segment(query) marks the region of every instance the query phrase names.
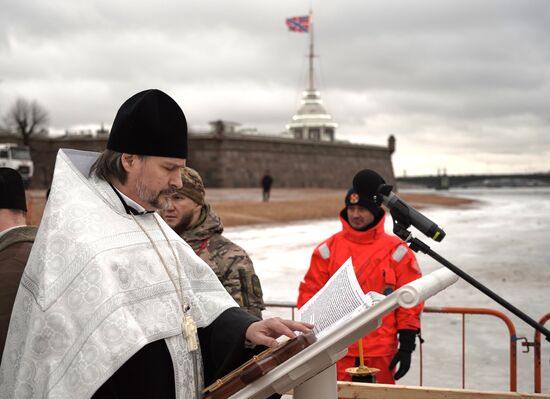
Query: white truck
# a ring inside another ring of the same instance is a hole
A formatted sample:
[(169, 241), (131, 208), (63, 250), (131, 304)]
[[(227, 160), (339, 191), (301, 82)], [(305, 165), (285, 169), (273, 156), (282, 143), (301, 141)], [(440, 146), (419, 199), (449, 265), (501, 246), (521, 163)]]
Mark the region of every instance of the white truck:
[(34, 169), (34, 165), (31, 157), (29, 148), (27, 147), (11, 143), (0, 143), (0, 167), (8, 167), (17, 170), (22, 176), (24, 181), (28, 182), (33, 175)]

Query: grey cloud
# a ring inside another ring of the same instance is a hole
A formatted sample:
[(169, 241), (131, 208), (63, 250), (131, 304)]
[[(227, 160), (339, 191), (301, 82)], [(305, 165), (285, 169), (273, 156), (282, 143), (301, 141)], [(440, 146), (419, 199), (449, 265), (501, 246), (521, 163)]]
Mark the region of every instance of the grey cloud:
[[(78, 124), (110, 122), (121, 102), (135, 91), (147, 87), (159, 87), (173, 94), (185, 107), (194, 124), (204, 126), (210, 120), (222, 117), (270, 132), (280, 132), (299, 105), (300, 93), (305, 84), (307, 35), (287, 32), (283, 19), (307, 13), (308, 5), (289, 0), (271, 3), (248, 0), (225, 2), (210, 0), (162, 1), (99, 0), (82, 2), (56, 0), (46, 3), (36, 0), (21, 0), (3, 4), (0, 23), (0, 115), (17, 95), (38, 99), (51, 112), (52, 126), (63, 129)], [(511, 153), (519, 147), (536, 158), (550, 147), (548, 131), (550, 122), (546, 104), (550, 95), (550, 8), (546, 0), (489, 0), (470, 2), (455, 0), (353, 0), (342, 2), (322, 0), (315, 2), (315, 24), (317, 77), (327, 108), (342, 126), (337, 135), (343, 139), (384, 144), (390, 132), (398, 135), (398, 143), (406, 143), (422, 151), (453, 154), (474, 147), (497, 154)], [(437, 140), (444, 133), (448, 141)]]

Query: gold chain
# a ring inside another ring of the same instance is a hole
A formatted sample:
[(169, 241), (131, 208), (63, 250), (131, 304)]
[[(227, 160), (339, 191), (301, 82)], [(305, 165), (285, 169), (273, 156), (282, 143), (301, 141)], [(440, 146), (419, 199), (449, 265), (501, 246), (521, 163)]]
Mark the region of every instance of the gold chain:
[(166, 272), (173, 284), (177, 294), (183, 314), (182, 325), (182, 332), (187, 342), (187, 348), (192, 357), (194, 374), (194, 385), (196, 397), (198, 398), (202, 396), (200, 391), (197, 353), (198, 346), (196, 338), (197, 331), (196, 329), (196, 325), (188, 311), (190, 310), (190, 305), (185, 303), (183, 293), (181, 286), (181, 276), (179, 270), (179, 264), (173, 247), (158, 220), (156, 215), (153, 214), (152, 216), (171, 250), (174, 259), (177, 276), (179, 284), (176, 284), (158, 248), (150, 236), (134, 215), (131, 214), (132, 217), (151, 243), (157, 254)]

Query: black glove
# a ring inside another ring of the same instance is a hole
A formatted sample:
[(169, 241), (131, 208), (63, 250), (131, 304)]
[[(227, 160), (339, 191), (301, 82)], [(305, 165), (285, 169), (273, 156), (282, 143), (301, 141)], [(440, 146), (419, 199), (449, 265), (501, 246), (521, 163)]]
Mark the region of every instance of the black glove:
[(410, 367), (411, 361), (411, 357), (412, 353), (415, 349), (415, 340), (417, 331), (413, 330), (398, 330), (399, 340), (399, 346), (398, 350), (396, 354), (389, 365), (389, 369), (392, 370), (396, 367), (397, 363), (399, 363), (399, 368), (395, 374), (393, 379), (398, 380), (404, 376), (408, 371)]

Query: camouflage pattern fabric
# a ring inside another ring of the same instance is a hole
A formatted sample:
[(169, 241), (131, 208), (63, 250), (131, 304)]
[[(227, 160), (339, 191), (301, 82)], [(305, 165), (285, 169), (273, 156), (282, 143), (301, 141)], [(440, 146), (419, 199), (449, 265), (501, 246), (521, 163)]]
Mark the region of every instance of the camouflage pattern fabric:
[(261, 318), (261, 311), (265, 308), (260, 281), (254, 270), (253, 264), (246, 251), (222, 235), (223, 227), (220, 219), (211, 208), (209, 204), (205, 204), (202, 209), (198, 224), (180, 235), (214, 271), (225, 288), (238, 304), (252, 314)]

